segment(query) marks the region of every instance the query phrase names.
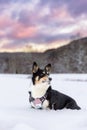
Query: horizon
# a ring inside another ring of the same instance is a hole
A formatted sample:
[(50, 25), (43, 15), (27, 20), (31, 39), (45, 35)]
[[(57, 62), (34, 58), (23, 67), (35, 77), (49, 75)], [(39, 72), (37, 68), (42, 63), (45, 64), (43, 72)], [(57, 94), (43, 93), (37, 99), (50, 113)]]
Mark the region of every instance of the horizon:
[(0, 52), (43, 52), (50, 49), (53, 49), (69, 44), (70, 41), (76, 38), (80, 38), (85, 37), (87, 36), (87, 1), (85, 0), (79, 0), (79, 3), (74, 0), (68, 0), (70, 1), (64, 0), (55, 0), (57, 1), (51, 0), (3, 0), (5, 1), (0, 0)]
[[(47, 51), (60, 48), (66, 46), (70, 44), (72, 42), (68, 43), (67, 43), (59, 46), (55, 48), (55, 47), (44, 49), (41, 51), (38, 50), (34, 51), (27, 51), (27, 49), (22, 51), (0, 51), (0, 54), (7, 53), (12, 53), (10, 54), (15, 53), (33, 53), (31, 54), (36, 53), (45, 53)], [(36, 47), (36, 49), (37, 49), (37, 48)]]

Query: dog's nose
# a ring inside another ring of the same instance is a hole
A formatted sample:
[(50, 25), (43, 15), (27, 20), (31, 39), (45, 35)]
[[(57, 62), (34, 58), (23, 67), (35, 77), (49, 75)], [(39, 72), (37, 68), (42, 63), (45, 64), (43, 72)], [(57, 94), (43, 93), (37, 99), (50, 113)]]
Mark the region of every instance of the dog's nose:
[(51, 79), (53, 78), (49, 78), (49, 81), (53, 80)]

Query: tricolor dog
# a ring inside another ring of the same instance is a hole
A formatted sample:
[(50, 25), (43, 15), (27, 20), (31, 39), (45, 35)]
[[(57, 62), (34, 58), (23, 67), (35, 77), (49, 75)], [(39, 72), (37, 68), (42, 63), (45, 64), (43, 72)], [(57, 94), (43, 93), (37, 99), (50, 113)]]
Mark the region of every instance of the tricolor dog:
[(31, 90), (29, 92), (29, 101), (30, 103), (33, 108), (42, 109), (47, 108), (56, 110), (59, 109), (67, 108), (68, 109), (75, 109), (79, 110), (80, 108), (77, 104), (75, 100), (69, 96), (66, 95), (60, 92), (53, 89), (52, 90), (51, 81), (52, 80), (49, 76), (51, 69), (51, 64), (46, 65), (44, 69), (40, 69), (36, 62), (33, 63), (32, 72), (32, 81)]

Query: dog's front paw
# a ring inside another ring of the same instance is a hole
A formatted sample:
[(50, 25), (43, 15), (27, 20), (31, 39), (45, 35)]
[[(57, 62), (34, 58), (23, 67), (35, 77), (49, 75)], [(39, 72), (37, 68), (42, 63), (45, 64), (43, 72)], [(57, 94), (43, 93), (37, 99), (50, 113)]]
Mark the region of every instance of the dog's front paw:
[(44, 109), (45, 107), (45, 109), (48, 108), (49, 104), (49, 101), (47, 100), (45, 100), (42, 105)]

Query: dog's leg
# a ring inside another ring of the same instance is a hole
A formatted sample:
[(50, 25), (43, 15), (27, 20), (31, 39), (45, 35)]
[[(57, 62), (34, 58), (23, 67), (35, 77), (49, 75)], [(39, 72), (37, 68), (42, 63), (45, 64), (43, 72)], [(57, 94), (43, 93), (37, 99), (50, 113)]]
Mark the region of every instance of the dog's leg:
[(65, 107), (68, 109), (75, 109), (80, 110), (81, 109), (77, 104), (75, 100), (71, 100), (71, 101), (67, 103)]
[(42, 108), (48, 108), (49, 104), (49, 102), (50, 101), (46, 100), (44, 101), (42, 106), (44, 107)]

